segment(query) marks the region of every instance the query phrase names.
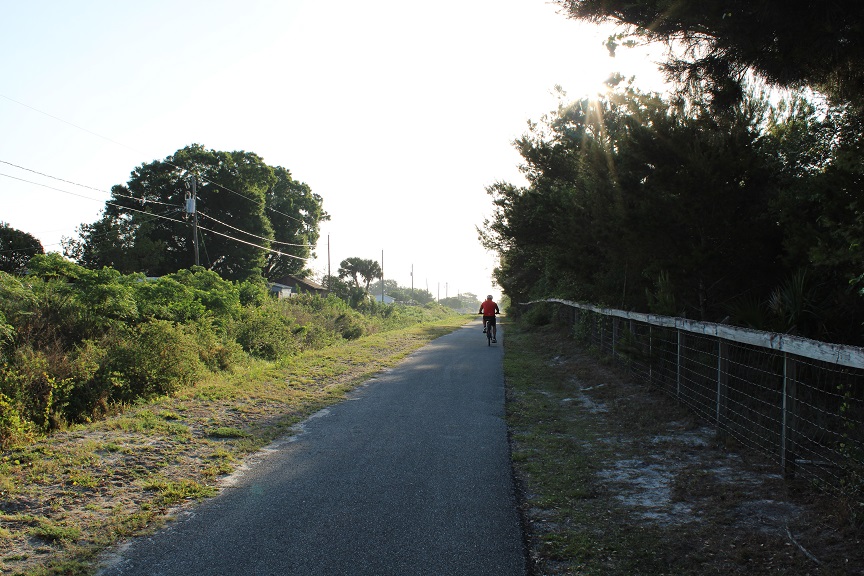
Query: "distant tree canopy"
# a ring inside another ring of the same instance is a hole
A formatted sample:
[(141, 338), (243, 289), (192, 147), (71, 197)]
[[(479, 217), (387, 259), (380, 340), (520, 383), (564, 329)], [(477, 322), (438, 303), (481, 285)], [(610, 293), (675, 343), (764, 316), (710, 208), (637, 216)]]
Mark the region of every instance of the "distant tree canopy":
[(558, 296), (618, 307), (716, 321), (726, 319), (748, 326), (847, 342), (861, 342), (864, 304), (860, 290), (864, 268), (864, 229), (862, 124), (842, 108), (818, 109), (801, 99), (772, 108), (766, 99), (749, 93), (723, 114), (712, 113), (701, 105), (680, 106), (622, 85), (600, 101), (561, 102), (558, 111), (537, 124), (515, 144), (523, 158), (527, 187), (500, 182), (488, 187), (495, 209), (480, 236), (485, 245), (501, 254), (501, 264), (495, 273), (499, 285), (517, 302), (535, 297)]
[(0, 271), (20, 275), (26, 271), (28, 262), (33, 256), (45, 253), (40, 241), (28, 233), (13, 228), (6, 223), (0, 221)]
[(420, 289), (419, 287), (401, 286), (400, 287), (390, 292), (389, 295), (394, 298), (397, 302), (425, 304), (435, 301), (434, 295), (426, 289)]
[(475, 294), (469, 292), (465, 292), (457, 295), (444, 298), (439, 301), (440, 304), (456, 310), (471, 312), (476, 312), (480, 301), (479, 297)]
[[(786, 0), (704, 0), (697, 2), (671, 2), (667, 0), (555, 0), (571, 17), (593, 21), (610, 21), (625, 25), (634, 36), (650, 39), (674, 42), (686, 49), (682, 55), (670, 57), (665, 67), (675, 77), (692, 86), (702, 84), (715, 101), (727, 105), (743, 95), (742, 82), (747, 70), (753, 71), (775, 85), (792, 88), (811, 87), (832, 97), (836, 103), (850, 103), (864, 110), (864, 4), (858, 0), (837, 0), (829, 2), (790, 2)], [(614, 48), (614, 39), (610, 39), (610, 48)]]
[(351, 257), (342, 261), (338, 270), (339, 278), (349, 278), (353, 281), (355, 288), (360, 288), (362, 279), (364, 292), (368, 292), (370, 284), (375, 280), (381, 278), (382, 272), (381, 268), (378, 262), (370, 259), (364, 259), (357, 257)]
[(252, 152), (219, 152), (192, 144), (161, 161), (144, 164), (135, 169), (126, 185), (115, 185), (100, 219), (91, 224), (82, 224), (79, 229), (80, 240), (67, 240), (65, 254), (88, 268), (114, 267), (122, 273), (141, 272), (151, 276), (162, 276), (194, 264), (192, 227), (185, 213), (190, 178), (197, 178), (197, 209), (199, 216), (200, 263), (229, 280), (243, 280), (262, 276), (271, 279), (290, 274), (301, 274), (319, 235), (319, 221), (329, 219), (322, 206), (322, 199), (305, 184), (293, 180), (287, 168), (269, 166)]
[[(394, 299), (395, 302), (404, 303), (412, 302), (422, 304), (427, 304), (436, 300), (435, 296), (426, 289), (420, 290), (418, 287), (413, 289), (409, 286), (399, 286), (397, 280), (383, 280), (384, 284), (384, 291), (386, 295)], [(371, 293), (376, 297), (381, 294), (381, 279), (370, 286)], [(438, 303), (453, 308), (459, 308), (445, 303), (445, 299), (441, 299)]]

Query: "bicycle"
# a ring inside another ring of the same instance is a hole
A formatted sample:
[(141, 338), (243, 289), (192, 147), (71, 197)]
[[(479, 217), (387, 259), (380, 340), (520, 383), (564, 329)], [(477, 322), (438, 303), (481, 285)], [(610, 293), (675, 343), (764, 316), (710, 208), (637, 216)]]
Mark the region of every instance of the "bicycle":
[(497, 328), (496, 324), (487, 323), (485, 327), (485, 331), (487, 338), (487, 346), (491, 346), (494, 340), (497, 343), (496, 335), (497, 337)]

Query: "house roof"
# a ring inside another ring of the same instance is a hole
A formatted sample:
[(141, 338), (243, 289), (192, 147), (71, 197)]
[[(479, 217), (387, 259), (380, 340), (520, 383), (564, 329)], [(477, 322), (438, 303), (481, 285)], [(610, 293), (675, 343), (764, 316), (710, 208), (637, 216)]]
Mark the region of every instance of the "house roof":
[(327, 292), (326, 288), (315, 282), (310, 280), (301, 278), (291, 275), (286, 275), (286, 276), (279, 278), (275, 283), (281, 284), (292, 287), (297, 287), (305, 289), (305, 290)]

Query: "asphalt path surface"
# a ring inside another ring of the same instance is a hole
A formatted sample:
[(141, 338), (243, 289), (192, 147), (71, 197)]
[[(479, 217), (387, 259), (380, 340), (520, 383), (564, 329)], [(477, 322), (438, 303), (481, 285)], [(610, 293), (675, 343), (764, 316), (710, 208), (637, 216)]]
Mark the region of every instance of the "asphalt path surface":
[(101, 576), (299, 575), (524, 575), (526, 565), (514, 493), (504, 418), (503, 335), (500, 325), (498, 343), (489, 348), (478, 321), (436, 340), (352, 393), (348, 400), (320, 412), (301, 425), (299, 433), (276, 442), (261, 453), (220, 494), (185, 513), (156, 534), (131, 541), (108, 559)]

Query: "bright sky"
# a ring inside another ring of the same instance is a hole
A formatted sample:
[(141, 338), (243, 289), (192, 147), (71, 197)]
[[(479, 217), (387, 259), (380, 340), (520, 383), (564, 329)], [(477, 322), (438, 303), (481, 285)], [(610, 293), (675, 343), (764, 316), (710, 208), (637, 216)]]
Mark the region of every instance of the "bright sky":
[[(0, 135), (0, 221), (38, 237), (47, 251), (61, 251), (60, 237), (74, 237), (77, 225), (95, 222), (112, 185), (125, 183), (134, 167), (160, 159), (193, 142), (215, 150), (254, 151), (272, 166), (283, 165), (321, 197), (332, 220), (323, 224), (316, 259), (308, 265), (318, 275), (327, 270), (327, 240), (333, 274), (343, 259), (354, 256), (380, 261), (383, 252), (385, 277), (406, 286), (424, 287), (440, 298), (462, 292), (501, 294), (490, 278), (497, 259), (480, 246), (476, 229), (492, 211), (486, 187), (498, 181), (522, 182), (512, 141), (525, 133), (528, 123), (557, 108), (554, 85), (561, 85), (572, 99), (596, 95), (611, 72), (637, 76), (637, 84), (650, 90), (663, 88), (653, 57), (642, 51), (622, 49), (611, 59), (603, 44), (610, 31), (567, 19), (542, 0), (442, 0), (431, 4), (398, 0), (280, 0), (150, 0), (144, 2), (37, 0), (0, 0)], [(9, 163), (92, 188), (84, 188), (15, 168)]]

